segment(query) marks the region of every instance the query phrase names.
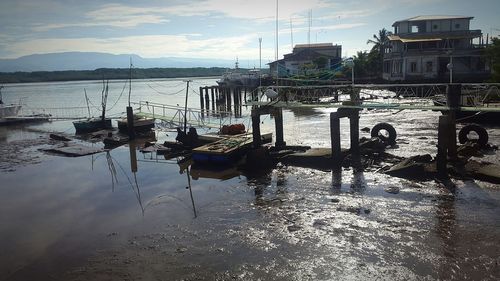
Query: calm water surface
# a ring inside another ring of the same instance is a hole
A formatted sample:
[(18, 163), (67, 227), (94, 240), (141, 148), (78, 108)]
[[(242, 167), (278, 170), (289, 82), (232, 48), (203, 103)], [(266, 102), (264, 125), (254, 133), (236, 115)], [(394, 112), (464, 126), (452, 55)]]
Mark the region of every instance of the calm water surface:
[[(125, 146), (91, 156), (68, 158), (44, 154), (37, 149), (49, 145), (35, 140), (46, 139), (50, 130), (74, 134), (71, 122), (61, 121), (46, 124), (0, 128), (0, 146), (16, 149), (13, 158), (28, 161), (11, 164), (11, 169), (0, 169), (0, 280), (259, 280), (370, 280), (375, 279), (404, 280), (498, 280), (500, 276), (500, 186), (476, 181), (455, 181), (458, 190), (454, 195), (434, 181), (417, 183), (372, 172), (354, 172), (350, 169), (334, 173), (281, 165), (257, 174), (230, 169), (219, 171), (163, 159), (159, 156), (139, 153), (133, 146)], [(371, 127), (379, 122), (390, 122), (398, 132), (398, 147), (387, 152), (404, 156), (436, 152), (436, 125), (438, 112), (398, 112), (362, 111), (360, 128)], [(33, 108), (46, 107), (85, 106), (83, 87), (95, 102), (100, 100), (101, 82), (44, 83), (11, 85), (4, 90), (4, 100), (14, 102), (23, 97), (26, 104)], [(325, 109), (285, 110), (285, 141), (289, 144), (329, 147), (329, 110)], [(183, 103), (185, 82), (167, 79), (134, 81), (132, 101), (147, 100), (170, 104)], [(114, 104), (123, 89), (124, 81), (115, 81), (110, 84), (110, 104)], [(128, 103), (122, 97), (110, 111), (109, 115), (119, 115)], [(499, 145), (500, 136), (499, 128), (488, 128), (490, 142)], [(194, 79), (192, 88), (215, 84), (214, 79)], [(262, 116), (262, 131), (272, 131), (273, 119)], [(200, 99), (195, 92), (190, 92), (190, 106), (197, 107)], [(174, 137), (171, 132), (157, 131), (159, 141)], [(497, 151), (484, 158), (498, 164), (499, 155)], [(248, 116), (237, 120), (248, 125)], [(343, 139), (348, 140), (348, 130), (343, 130)], [(136, 161), (131, 160), (131, 150), (136, 152)]]

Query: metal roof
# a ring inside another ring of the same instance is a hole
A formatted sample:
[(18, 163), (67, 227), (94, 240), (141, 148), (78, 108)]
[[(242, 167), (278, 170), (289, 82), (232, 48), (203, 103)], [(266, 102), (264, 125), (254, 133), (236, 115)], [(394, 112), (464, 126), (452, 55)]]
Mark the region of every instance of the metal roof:
[(390, 41), (401, 41), (405, 43), (410, 42), (436, 41), (444, 39), (454, 39), (475, 38), (480, 37), (482, 34), (480, 30), (468, 30), (464, 31), (460, 31), (440, 32), (415, 33), (405, 34), (392, 34), (387, 36)]
[(475, 17), (469, 16), (449, 15), (419, 15), (421, 16), (417, 16), (410, 18), (402, 20), (396, 21), (393, 25), (394, 27), (397, 23), (404, 22), (425, 21), (432, 20), (441, 20), (460, 19), (472, 19)]

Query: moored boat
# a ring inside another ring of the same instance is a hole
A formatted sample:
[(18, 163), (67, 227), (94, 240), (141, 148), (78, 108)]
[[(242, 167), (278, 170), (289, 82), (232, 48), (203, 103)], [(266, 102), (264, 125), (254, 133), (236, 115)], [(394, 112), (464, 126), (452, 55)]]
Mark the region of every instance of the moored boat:
[(3, 87), (4, 86), (0, 86), (0, 119), (2, 119), (8, 117), (12, 117), (17, 116), (19, 112), (21, 109), (21, 105), (19, 104), (12, 104), (8, 105), (4, 104), (2, 95), (1, 91)]
[(111, 119), (107, 118), (101, 119), (103, 118), (87, 118), (89, 119), (74, 121), (73, 124), (77, 133), (80, 133), (91, 132), (103, 129), (111, 129), (112, 127)]
[[(134, 122), (133, 120), (134, 130), (136, 132), (143, 132), (148, 131), (154, 128), (155, 124), (155, 120), (154, 118), (150, 118), (134, 116)], [(129, 132), (128, 131), (128, 125), (127, 118), (122, 118), (117, 121), (119, 131), (125, 133)]]

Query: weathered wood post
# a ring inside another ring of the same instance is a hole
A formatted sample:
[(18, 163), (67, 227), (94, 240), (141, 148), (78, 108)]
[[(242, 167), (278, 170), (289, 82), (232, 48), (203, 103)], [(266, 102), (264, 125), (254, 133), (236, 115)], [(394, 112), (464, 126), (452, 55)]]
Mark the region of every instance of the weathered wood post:
[(127, 126), (129, 139), (131, 140), (135, 138), (134, 123), (134, 121), (133, 110), (131, 106), (127, 106), (126, 108), (127, 116)]
[(199, 88), (200, 104), (201, 110), (205, 109), (204, 108), (204, 104), (203, 91), (203, 87), (201, 87)]
[(447, 104), (451, 110), (448, 112), (449, 118), (449, 136), (450, 142), (448, 146), (448, 157), (452, 160), (457, 160), (457, 146), (456, 123), (456, 112), (460, 110), (461, 90), (461, 84), (449, 84), (447, 87)]
[[(350, 129), (350, 141), (351, 145), (350, 149), (352, 154), (357, 155), (355, 156), (359, 155), (359, 109), (353, 109), (349, 111)], [(353, 87), (351, 88), (350, 99), (352, 104), (355, 105), (360, 105), (361, 103), (359, 95), (359, 91)]]
[(332, 158), (333, 166), (336, 167), (340, 167), (341, 165), (342, 157), (341, 153), (340, 130), (340, 117), (338, 112), (334, 112), (330, 113), (330, 132), (331, 138)]
[(211, 87), (211, 92), (212, 106), (212, 110), (216, 109), (215, 108), (215, 96), (214, 89), (215, 91), (214, 87)]
[(231, 112), (232, 110), (231, 111), (232, 106), (232, 102), (231, 95), (232, 89), (228, 87), (227, 89), (226, 87), (226, 91), (227, 107), (226, 111)]
[(210, 105), (209, 90), (208, 86), (206, 87), (205, 88), (205, 106), (207, 111), (207, 115), (210, 108)]
[(282, 147), (286, 146), (286, 142), (284, 141), (284, 137), (283, 118), (282, 109), (283, 108), (279, 107), (274, 109), (275, 128), (276, 130), (276, 141), (275, 146), (278, 147)]
[(353, 109), (350, 114), (349, 118), (350, 126), (350, 149), (352, 154), (355, 155), (359, 155), (359, 112), (357, 109)]
[(260, 147), (262, 142), (261, 143), (260, 123), (260, 112), (258, 108), (256, 108), (251, 110), (252, 126), (253, 142), (253, 146), (254, 148), (258, 148)]

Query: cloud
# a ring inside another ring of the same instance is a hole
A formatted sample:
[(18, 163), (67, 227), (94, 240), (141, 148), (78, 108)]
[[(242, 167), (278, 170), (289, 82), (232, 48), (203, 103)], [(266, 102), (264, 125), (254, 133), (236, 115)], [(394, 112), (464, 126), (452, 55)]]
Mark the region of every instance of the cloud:
[[(177, 16), (180, 17), (203, 16), (221, 17), (222, 16), (231, 18), (253, 20), (257, 22), (264, 22), (271, 21), (275, 19), (276, 10), (275, 1), (263, 0), (256, 0), (252, 1), (244, 0), (204, 0), (200, 1), (192, 1), (188, 3), (178, 5), (148, 6), (135, 6), (120, 4), (107, 4), (85, 13), (83, 21), (77, 22), (45, 24), (36, 24), (32, 29), (38, 32), (71, 27), (107, 26), (128, 28), (137, 26), (143, 24), (156, 24), (165, 23), (170, 21), (167, 17)], [(283, 3), (279, 8), (279, 13), (280, 19), (287, 19), (293, 16), (310, 9), (319, 9), (331, 6), (331, 4), (324, 0), (312, 0), (308, 1), (298, 0), (290, 0)]]
[[(315, 26), (311, 27), (311, 31), (317, 31), (336, 30), (350, 29), (354, 28), (364, 26), (367, 24), (365, 23), (347, 23), (345, 24), (328, 25), (322, 26)], [(308, 27), (301, 27), (297, 28), (294, 28), (293, 31), (295, 32), (308, 31)], [(283, 30), (280, 30), (280, 34), (285, 33), (289, 33), (290, 31), (285, 29), (281, 29)]]
[(63, 28), (74, 27), (83, 27), (106, 26), (126, 28), (134, 27), (143, 24), (157, 24), (166, 23), (170, 21), (159, 11), (152, 8), (140, 8), (120, 5), (118, 4), (111, 4), (102, 6), (98, 9), (85, 14), (85, 20), (80, 22), (72, 23), (39, 24), (37, 24), (33, 27), (34, 31), (40, 32)]

